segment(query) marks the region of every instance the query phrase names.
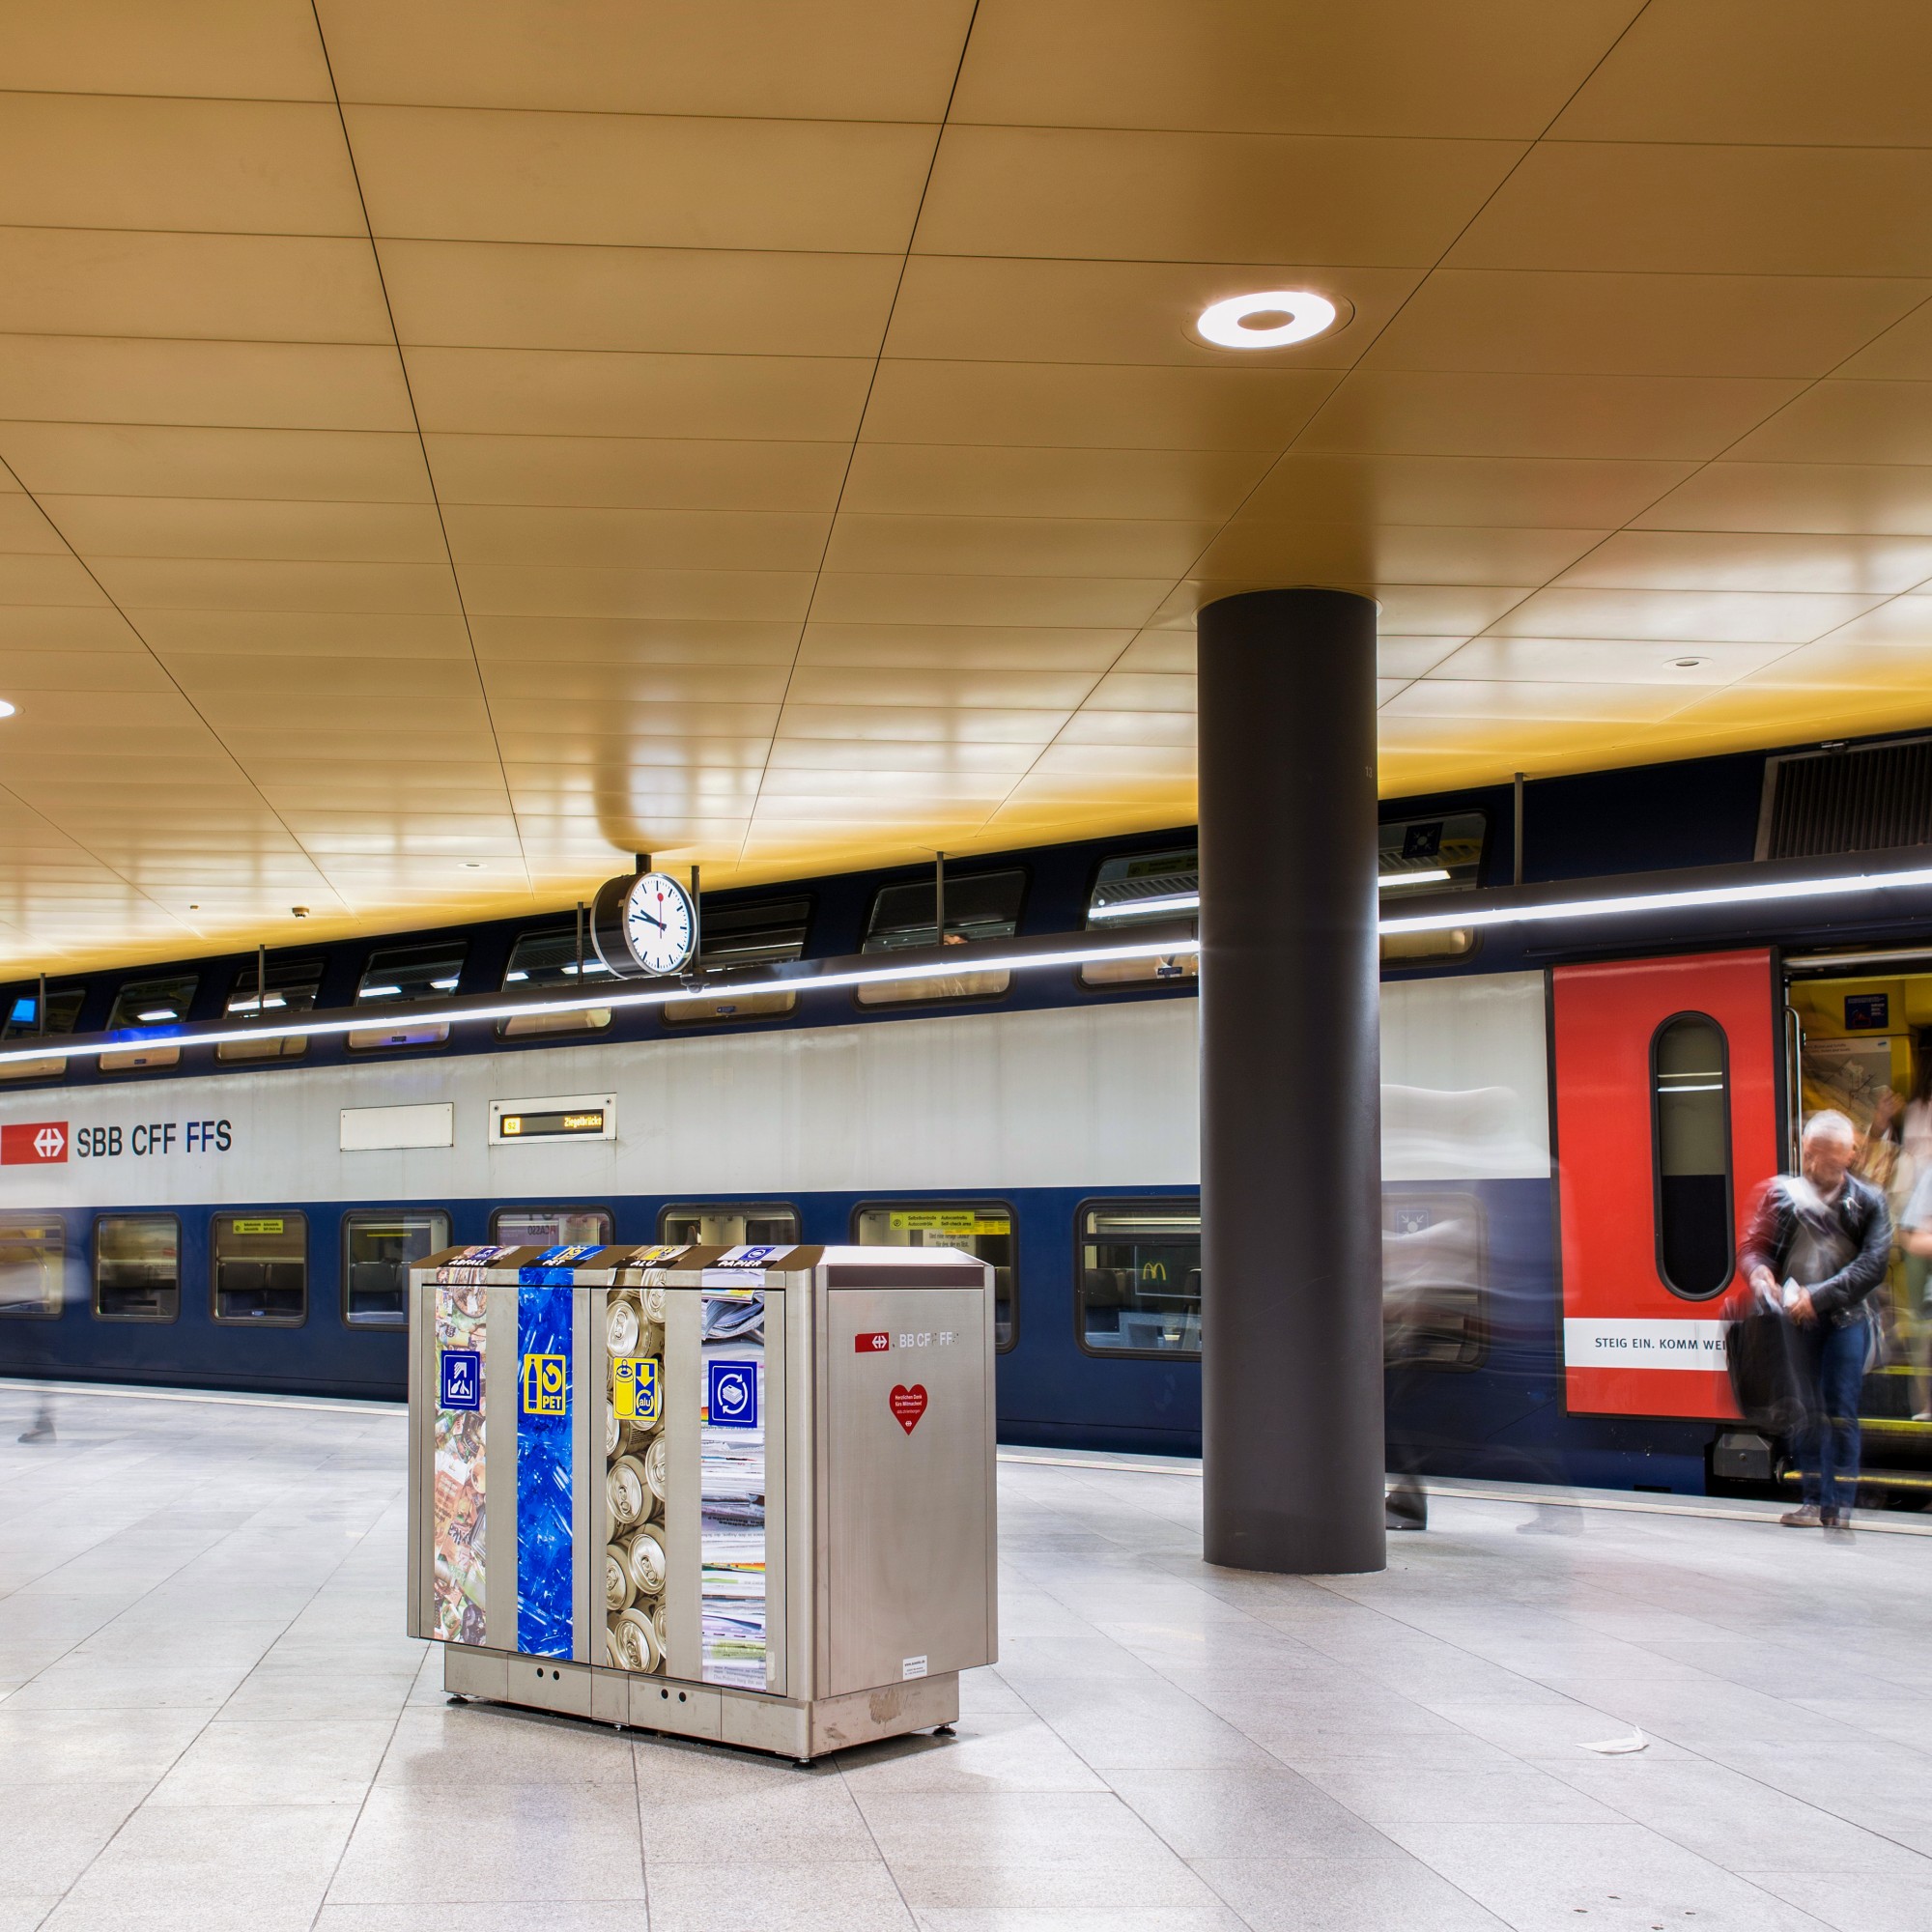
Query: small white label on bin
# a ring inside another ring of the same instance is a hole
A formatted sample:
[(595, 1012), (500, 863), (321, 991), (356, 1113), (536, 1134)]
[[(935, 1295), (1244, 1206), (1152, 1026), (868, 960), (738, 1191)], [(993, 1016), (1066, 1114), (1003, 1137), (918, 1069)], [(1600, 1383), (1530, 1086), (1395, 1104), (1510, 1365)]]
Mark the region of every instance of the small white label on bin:
[(928, 1661), (925, 1654), (902, 1660), (901, 1681), (923, 1678), (927, 1675)]

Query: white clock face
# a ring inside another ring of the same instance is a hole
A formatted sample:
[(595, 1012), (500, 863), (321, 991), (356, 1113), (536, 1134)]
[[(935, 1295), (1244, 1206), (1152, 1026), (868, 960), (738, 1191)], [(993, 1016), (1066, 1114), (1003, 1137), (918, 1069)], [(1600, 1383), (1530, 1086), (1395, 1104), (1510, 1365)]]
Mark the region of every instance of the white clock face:
[(679, 972), (690, 962), (694, 950), (696, 921), (692, 901), (685, 888), (668, 875), (654, 871), (640, 875), (632, 886), (624, 903), (623, 929), (631, 954), (646, 973), (662, 976)]

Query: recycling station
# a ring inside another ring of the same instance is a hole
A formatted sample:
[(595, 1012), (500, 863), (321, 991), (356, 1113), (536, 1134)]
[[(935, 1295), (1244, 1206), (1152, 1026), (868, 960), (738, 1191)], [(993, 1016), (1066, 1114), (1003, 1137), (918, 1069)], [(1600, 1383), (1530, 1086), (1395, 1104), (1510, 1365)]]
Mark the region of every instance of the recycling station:
[(448, 1692), (761, 1749), (798, 1759), (952, 1721), (958, 1714), (958, 1672), (997, 1659), (993, 1270), (953, 1249), (850, 1247), (470, 1247), (432, 1255), (410, 1272), (410, 1631), (442, 1644)]

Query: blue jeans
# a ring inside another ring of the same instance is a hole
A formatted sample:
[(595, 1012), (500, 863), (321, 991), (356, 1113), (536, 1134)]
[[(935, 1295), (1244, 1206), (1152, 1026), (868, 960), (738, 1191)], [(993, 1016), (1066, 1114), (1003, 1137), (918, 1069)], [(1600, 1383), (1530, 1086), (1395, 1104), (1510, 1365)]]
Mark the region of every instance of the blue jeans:
[(1849, 1510), (1855, 1504), (1861, 1447), (1859, 1408), (1869, 1342), (1868, 1321), (1861, 1320), (1842, 1327), (1823, 1329), (1812, 1342), (1812, 1386), (1806, 1419), (1795, 1437), (1803, 1478), (1802, 1500), (1831, 1515)]

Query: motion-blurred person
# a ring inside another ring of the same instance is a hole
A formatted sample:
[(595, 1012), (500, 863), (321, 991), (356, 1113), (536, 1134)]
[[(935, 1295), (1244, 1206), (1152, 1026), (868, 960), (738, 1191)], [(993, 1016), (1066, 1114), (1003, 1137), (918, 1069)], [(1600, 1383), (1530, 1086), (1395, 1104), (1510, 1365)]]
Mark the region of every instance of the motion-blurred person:
[(1843, 1113), (1815, 1113), (1803, 1129), (1800, 1174), (1781, 1177), (1768, 1187), (1753, 1215), (1740, 1260), (1744, 1277), (1763, 1304), (1781, 1306), (1802, 1339), (1798, 1359), (1809, 1387), (1797, 1445), (1803, 1478), (1800, 1506), (1780, 1518), (1787, 1526), (1818, 1526), (1848, 1534), (1859, 1474), (1861, 1393), (1873, 1341), (1870, 1296), (1886, 1276), (1891, 1242), (1890, 1217), (1881, 1191), (1850, 1172), (1860, 1145), (1856, 1128)]
[(22, 1443), (56, 1439), (54, 1409), (50, 1393), (43, 1390), (38, 1396), (34, 1422), (28, 1430), (20, 1434), (16, 1439)]

